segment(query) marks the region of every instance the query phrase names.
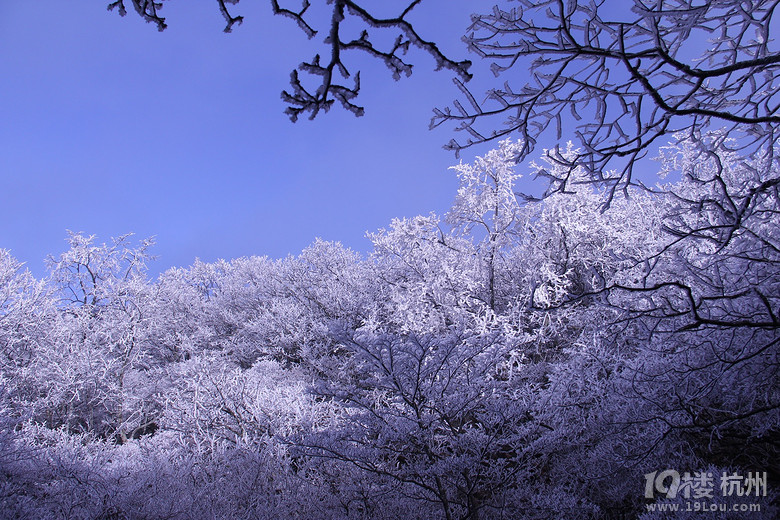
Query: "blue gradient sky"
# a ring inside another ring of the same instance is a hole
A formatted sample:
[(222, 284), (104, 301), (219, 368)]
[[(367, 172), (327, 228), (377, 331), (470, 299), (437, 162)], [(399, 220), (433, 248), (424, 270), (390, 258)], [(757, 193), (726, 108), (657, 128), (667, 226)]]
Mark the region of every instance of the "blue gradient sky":
[[(416, 74), (396, 84), (382, 64), (356, 56), (347, 63), (360, 66), (363, 90), (358, 102), (367, 108), (361, 119), (338, 108), (314, 121), (289, 122), (278, 94), (288, 86), (289, 71), (321, 50), (322, 33), (310, 42), (289, 19), (273, 16), (266, 1), (242, 2), (234, 11), (245, 16), (245, 23), (229, 35), (222, 33), (224, 23), (214, 2), (171, 2), (162, 11), (170, 25), (162, 34), (131, 12), (125, 19), (106, 11), (108, 1), (2, 0), (0, 12), (0, 245), (42, 277), (45, 256), (63, 251), (67, 229), (98, 235), (100, 242), (129, 231), (141, 237), (156, 235), (154, 274), (173, 266), (189, 266), (197, 257), (206, 261), (250, 255), (280, 257), (297, 253), (319, 236), (365, 252), (370, 246), (364, 232), (388, 225), (392, 218), (447, 211), (457, 187), (455, 175), (446, 168), (458, 161), (440, 146), (452, 137), (451, 128), (428, 131), (432, 107), (447, 105), (457, 94), (449, 73), (433, 73), (434, 61), (418, 52), (411, 54)], [(437, 17), (431, 11), (419, 13), (425, 36), (445, 42), (445, 49), (459, 59), (470, 58), (459, 38), (469, 23), (467, 3), (445, 1), (446, 13)], [(462, 156), (467, 161), (486, 148)]]

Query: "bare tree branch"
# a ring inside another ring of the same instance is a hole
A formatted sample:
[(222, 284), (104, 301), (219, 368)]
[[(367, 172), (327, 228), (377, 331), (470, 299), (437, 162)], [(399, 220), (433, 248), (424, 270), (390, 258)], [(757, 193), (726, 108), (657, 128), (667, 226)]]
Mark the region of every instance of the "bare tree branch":
[[(159, 31), (164, 31), (167, 27), (165, 19), (159, 16), (157, 11), (162, 8), (162, 1), (158, 2), (146, 0), (131, 0), (133, 6), (138, 14), (147, 22), (156, 24)], [(117, 9), (120, 16), (124, 16), (128, 13), (124, 4), (124, 0), (116, 0), (108, 5), (107, 9), (110, 11)]]
[[(383, 62), (390, 70), (395, 80), (411, 75), (413, 65), (405, 60), (405, 56), (411, 46), (417, 48), (434, 58), (437, 70), (445, 69), (453, 72), (463, 81), (471, 80), (470, 68), (471, 62), (467, 60), (456, 61), (443, 53), (435, 42), (424, 38), (409, 19), (412, 12), (424, 0), (412, 0), (399, 7), (399, 15), (392, 17), (382, 17), (374, 14), (375, 6), (371, 6), (366, 2), (351, 0), (324, 0), (323, 4), (330, 5), (327, 35), (323, 42), (328, 47), (329, 61), (321, 64), (321, 54), (317, 54), (311, 61), (301, 63), (297, 70), (291, 72), (290, 89), (282, 91), (281, 98), (289, 105), (285, 111), (294, 122), (305, 112), (311, 120), (321, 112), (327, 112), (335, 102), (357, 116), (363, 115), (365, 109), (354, 102), (360, 91), (360, 71), (352, 73), (345, 63), (342, 51), (350, 50), (359, 51)], [(292, 19), (310, 40), (323, 29), (315, 29), (318, 20), (309, 14), (310, 0), (303, 0), (299, 10), (284, 7), (279, 0), (271, 0), (271, 7), (274, 14)], [(146, 21), (155, 23), (162, 32), (167, 26), (164, 18), (159, 17), (157, 13), (165, 0), (160, 0), (156, 3), (143, 0), (131, 0), (136, 10)], [(231, 32), (234, 25), (243, 23), (243, 16), (232, 16), (226, 4), (238, 4), (240, 0), (217, 0), (220, 12), (226, 21), (225, 32)], [(368, 30), (397, 31), (398, 35), (392, 44), (387, 48), (377, 45)], [(352, 18), (365, 27), (357, 37), (348, 38), (343, 35), (346, 18)], [(118, 0), (108, 5), (109, 10), (117, 9), (123, 17), (126, 13), (124, 0)], [(300, 73), (315, 77), (314, 86), (307, 86)], [(352, 79), (351, 85), (347, 85), (338, 80), (334, 70), (345, 80)]]
[[(773, 145), (780, 117), (777, 74), (780, 69), (780, 53), (771, 46), (771, 24), (778, 2), (773, 0), (707, 2), (700, 6), (689, 0), (634, 0), (631, 11), (621, 12), (618, 3), (605, 1), (520, 0), (520, 7), (505, 11), (497, 7), (489, 14), (475, 16), (466, 41), (472, 51), (493, 62), (493, 73), (509, 76), (503, 87), (489, 90), (485, 103), (477, 104), (468, 92), (469, 111), (456, 101), (454, 108), (436, 109), (430, 126), (452, 123), (470, 136), (444, 146), (457, 152), (472, 145), (517, 134), (528, 144), (517, 159), (528, 156), (553, 122), (559, 129), (561, 117), (574, 117), (581, 153), (568, 163), (585, 166), (593, 182), (606, 183), (611, 189), (610, 195), (630, 184), (639, 184), (633, 174), (635, 163), (660, 143), (659, 139), (675, 133), (694, 135), (725, 125), (747, 153)], [(551, 191), (563, 190), (569, 174), (552, 180)], [(559, 161), (566, 161), (556, 148), (547, 153)], [(519, 72), (521, 88), (510, 86)], [(462, 82), (458, 88), (468, 93)]]

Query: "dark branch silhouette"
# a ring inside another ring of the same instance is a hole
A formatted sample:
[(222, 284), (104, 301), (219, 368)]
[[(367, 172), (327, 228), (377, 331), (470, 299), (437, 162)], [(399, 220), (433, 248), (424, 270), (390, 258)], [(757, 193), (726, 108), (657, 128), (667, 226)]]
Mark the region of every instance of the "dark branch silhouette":
[[(737, 0), (699, 5), (691, 0), (636, 0), (622, 13), (618, 3), (551, 0), (540, 1), (520, 0), (520, 7), (505, 11), (497, 7), (490, 14), (476, 15), (465, 40), (473, 52), (493, 61), (493, 74), (506, 78), (503, 86), (489, 90), (485, 102), (479, 102), (461, 81), (457, 83), (467, 102), (455, 101), (452, 107), (436, 110), (430, 126), (452, 123), (468, 137), (452, 141), (445, 147), (457, 152), (470, 146), (510, 135), (522, 137), (526, 146), (517, 159), (527, 156), (549, 130), (556, 129), (548, 141), (564, 138), (563, 120), (574, 121), (580, 154), (565, 160), (559, 147), (547, 153), (569, 167), (585, 166), (593, 182), (605, 183), (615, 191), (639, 182), (634, 175), (635, 164), (672, 134), (696, 135), (725, 125), (747, 154), (776, 142), (776, 128), (780, 120), (777, 72), (780, 67), (780, 53), (771, 47), (771, 25), (778, 1), (760, 0), (745, 5)], [(562, 190), (569, 175), (551, 180), (551, 191)]]
[[(344, 51), (359, 51), (383, 62), (390, 70), (395, 80), (411, 75), (413, 66), (404, 58), (410, 47), (415, 47), (425, 52), (435, 60), (437, 70), (446, 69), (452, 71), (463, 81), (471, 80), (470, 68), (471, 62), (467, 60), (458, 61), (446, 56), (435, 42), (425, 39), (409, 20), (409, 15), (423, 0), (413, 0), (401, 8), (398, 16), (386, 18), (375, 15), (373, 11), (376, 7), (367, 2), (348, 0), (327, 0), (331, 15), (321, 30), (316, 28), (319, 21), (309, 16), (310, 1), (303, 0), (299, 11), (285, 7), (277, 0), (271, 0), (271, 6), (274, 14), (292, 19), (310, 40), (322, 31), (327, 33), (323, 43), (327, 46), (328, 59), (323, 59), (319, 53), (312, 60), (302, 62), (298, 69), (291, 72), (290, 89), (282, 92), (281, 97), (288, 106), (285, 111), (293, 121), (306, 112), (311, 120), (321, 112), (327, 112), (336, 102), (357, 116), (363, 115), (365, 109), (354, 102), (360, 91), (360, 73), (350, 71), (345, 62)], [(155, 23), (161, 32), (167, 27), (165, 20), (157, 14), (165, 1), (153, 2), (131, 0), (137, 13), (148, 22)], [(226, 22), (224, 32), (231, 32), (234, 25), (243, 23), (243, 16), (232, 16), (226, 4), (238, 4), (240, 0), (218, 0), (219, 9)], [(390, 47), (376, 45), (368, 30), (394, 31), (399, 34)], [(355, 19), (365, 27), (356, 38), (344, 37), (343, 24), (349, 18)], [(109, 4), (108, 10), (116, 9), (123, 17), (127, 12), (123, 0), (118, 0)], [(313, 86), (307, 86), (300, 73), (316, 78)], [(352, 80), (350, 85), (345, 84), (342, 80)]]

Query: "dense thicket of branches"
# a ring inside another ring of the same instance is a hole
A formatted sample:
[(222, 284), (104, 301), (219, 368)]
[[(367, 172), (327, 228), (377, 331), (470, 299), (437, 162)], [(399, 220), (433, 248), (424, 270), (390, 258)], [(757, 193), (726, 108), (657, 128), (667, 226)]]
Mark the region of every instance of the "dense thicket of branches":
[[(37, 282), (6, 251), (0, 254), (0, 502), (5, 518), (592, 518), (657, 517), (646, 511), (645, 486), (645, 474), (666, 469), (720, 475), (767, 471), (771, 491), (779, 476), (780, 398), (778, 391), (778, 307), (780, 303), (779, 204), (776, 188), (753, 189), (777, 167), (768, 151), (744, 160), (719, 133), (664, 148), (663, 168), (685, 175), (656, 193), (636, 191), (600, 211), (603, 194), (580, 182), (539, 202), (519, 203), (513, 187), (521, 173), (513, 162), (523, 143), (506, 141), (476, 162), (456, 167), (461, 186), (444, 221), (435, 215), (398, 220), (370, 236), (375, 248), (366, 259), (334, 243), (318, 241), (298, 256), (280, 260), (245, 258), (169, 270), (153, 282), (145, 278), (150, 242), (133, 243), (128, 235), (101, 246), (91, 237), (71, 233), (67, 252), (50, 259), (50, 276)], [(745, 513), (745, 518), (775, 518), (772, 497), (717, 497), (713, 503), (759, 503), (762, 511)], [(547, 156), (530, 168), (557, 173), (570, 167)], [(582, 167), (568, 173), (572, 181), (589, 173)], [(561, 152), (570, 158), (580, 152), (571, 146)]]
[[(552, 189), (562, 189), (571, 170), (584, 166), (590, 180), (608, 184), (613, 190), (637, 182), (633, 173), (637, 162), (651, 154), (673, 134), (694, 137), (724, 126), (745, 155), (773, 145), (780, 120), (777, 71), (780, 66), (780, 53), (772, 37), (777, 2), (770, 0), (726, 0), (699, 2), (691, 0), (636, 0), (629, 2), (558, 0), (518, 0), (507, 11), (496, 6), (491, 13), (476, 15), (465, 41), (473, 52), (494, 62), (492, 68), (497, 77), (505, 79), (503, 85), (490, 90), (484, 103), (479, 103), (462, 82), (456, 81), (465, 95), (466, 105), (456, 102), (453, 109), (437, 110), (433, 125), (451, 121), (469, 136), (463, 141), (452, 140), (447, 147), (457, 151), (476, 143), (517, 134), (526, 142), (518, 158), (526, 157), (540, 138), (576, 138), (581, 148), (577, 156), (565, 159), (558, 149), (551, 155), (570, 167), (552, 182)], [(563, 126), (574, 126), (574, 132), (565, 132)]]
[[(318, 241), (298, 256), (280, 260), (245, 258), (171, 269), (152, 282), (145, 276), (151, 242), (124, 236), (102, 245), (84, 234), (70, 234), (68, 251), (49, 260), (49, 276), (37, 281), (8, 252), (0, 250), (0, 510), (9, 518), (317, 518), (328, 519), (667, 518), (646, 508), (689, 497), (652, 495), (652, 474), (667, 469), (701, 475), (768, 474), (770, 496), (713, 496), (713, 504), (759, 504), (761, 511), (729, 512), (729, 518), (776, 518), (780, 452), (780, 182), (776, 133), (778, 56), (770, 35), (776, 0), (636, 0), (621, 11), (613, 1), (519, 0), (517, 8), (476, 15), (466, 41), (472, 50), (499, 63), (493, 69), (508, 80), (481, 104), (465, 87), (469, 62), (451, 60), (416, 32), (409, 15), (421, 1), (405, 2), (392, 17), (382, 17), (351, 0), (331, 0), (332, 17), (325, 21), (330, 58), (303, 63), (301, 70), (322, 79), (313, 93), (293, 73), (289, 114), (318, 113), (337, 101), (353, 112), (360, 83), (340, 85), (335, 73), (351, 78), (341, 51), (358, 49), (384, 61), (398, 77), (412, 69), (401, 57), (409, 46), (417, 46), (457, 73), (466, 101), (437, 112), (434, 124), (454, 120), (470, 137), (449, 147), (456, 149), (514, 134), (474, 163), (456, 166), (460, 187), (447, 216), (415, 216), (370, 234), (374, 249), (366, 259), (336, 243)], [(553, 127), (562, 138), (566, 117), (575, 121), (577, 143), (553, 147), (527, 166), (516, 166)], [(366, 31), (350, 40), (341, 32), (348, 16), (370, 28), (402, 33), (389, 49), (375, 47)], [(650, 153), (659, 155), (663, 185), (640, 186), (635, 166)], [(530, 201), (514, 191), (522, 173), (547, 180), (545, 198)], [(316, 33), (307, 2), (293, 11), (273, 0), (273, 11), (293, 19), (309, 37)], [(131, 0), (139, 15), (165, 29), (159, 3)], [(241, 21), (219, 0), (228, 30)], [(518, 70), (525, 83), (513, 88), (511, 75)], [(695, 510), (677, 516), (698, 518)]]

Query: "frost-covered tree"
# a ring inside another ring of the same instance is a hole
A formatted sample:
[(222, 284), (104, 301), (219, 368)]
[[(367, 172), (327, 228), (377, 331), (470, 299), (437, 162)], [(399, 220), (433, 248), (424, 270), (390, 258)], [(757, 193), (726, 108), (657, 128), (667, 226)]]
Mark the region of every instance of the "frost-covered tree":
[[(668, 146), (662, 156), (663, 173), (677, 173), (682, 178), (648, 193), (635, 193), (628, 199), (615, 199), (610, 210), (599, 212), (593, 200), (582, 200), (582, 193), (552, 195), (539, 205), (542, 215), (559, 207), (545, 232), (544, 217), (532, 219), (533, 238), (566, 236), (568, 245), (557, 258), (568, 263), (571, 251), (584, 252), (570, 276), (553, 277), (535, 290), (535, 305), (564, 310), (568, 329), (579, 322), (581, 334), (565, 346), (568, 355), (556, 362), (538, 402), (546, 403), (539, 416), (556, 430), (574, 430), (579, 449), (554, 432), (548, 436), (549, 447), (571, 465), (587, 461), (587, 480), (603, 484), (581, 490), (585, 494), (597, 489), (603, 496), (590, 495), (596, 503), (631, 506), (630, 472), (673, 466), (699, 468), (715, 466), (759, 467), (777, 475), (778, 397), (773, 385), (763, 383), (778, 380), (777, 347), (776, 232), (777, 196), (772, 177), (777, 173), (771, 154), (764, 153), (745, 159), (718, 133)], [(548, 169), (567, 167), (551, 158)], [(559, 289), (540, 291), (547, 286)]]
[(52, 324), (55, 336), (37, 352), (33, 372), (38, 381), (40, 396), (37, 402), (38, 414), (54, 427), (63, 425), (74, 431), (89, 432), (107, 436), (118, 434), (147, 422), (146, 397), (155, 391), (143, 372), (150, 368), (150, 346), (146, 340), (146, 325), (156, 318), (146, 313), (147, 302), (151, 297), (146, 278), (146, 264), (151, 241), (143, 241), (134, 248), (127, 235), (115, 239), (109, 244), (95, 244), (95, 237), (71, 232), (68, 240), (70, 248), (58, 258), (49, 258), (50, 280), (59, 309), (56, 320)]
[(473, 244), (444, 230), (438, 216), (433, 214), (407, 219), (395, 219), (389, 229), (382, 229), (369, 235), (375, 247), (371, 257), (381, 297), (373, 315), (368, 316), (369, 320), (395, 324), (400, 330), (424, 334), (444, 330), (454, 322), (463, 320), (464, 316), (480, 312), (485, 306), (484, 282), (478, 274), (480, 267)]
[[(298, 256), (274, 261), (267, 258), (254, 257), (208, 263), (198, 261), (186, 269), (173, 269), (163, 274), (160, 280), (161, 294), (159, 313), (178, 313), (174, 320), (182, 327), (177, 334), (164, 340), (174, 349), (184, 349), (185, 357), (206, 350), (227, 352), (246, 369), (259, 359), (269, 358), (291, 365), (314, 361), (333, 347), (328, 331), (331, 324), (347, 322), (353, 327), (365, 317), (371, 289), (367, 267), (361, 263), (359, 255), (337, 243), (317, 240)], [(161, 321), (160, 335), (172, 328)]]
[[(662, 150), (659, 167), (667, 182), (651, 189), (629, 188), (606, 208), (601, 203), (610, 190), (593, 184), (586, 166), (570, 167), (582, 152), (572, 143), (530, 164), (530, 173), (566, 181), (541, 199), (527, 200), (514, 194), (522, 166), (514, 163), (520, 143), (502, 142), (499, 149), (456, 169), (462, 184), (444, 223), (436, 214), (400, 219), (369, 236), (375, 248), (366, 258), (335, 243), (318, 240), (299, 255), (280, 260), (253, 257), (173, 268), (152, 282), (144, 275), (149, 243), (132, 244), (126, 236), (104, 245), (89, 236), (71, 234), (69, 250), (50, 261), (51, 276), (38, 282), (6, 252), (0, 253), (0, 506), (8, 517), (323, 518), (327, 519), (490, 518), (631, 518), (644, 513), (644, 475), (666, 468), (688, 471), (765, 472), (776, 480), (780, 423), (778, 392), (778, 205), (775, 150), (745, 156), (725, 132), (679, 139)], [(771, 496), (760, 499), (763, 518), (775, 517)]]
[(503, 263), (503, 255), (510, 246), (519, 226), (520, 216), (520, 206), (514, 190), (516, 182), (521, 176), (516, 170), (514, 159), (523, 147), (522, 143), (506, 140), (499, 143), (499, 148), (489, 152), (484, 156), (476, 158), (474, 164), (461, 164), (452, 168), (457, 171), (460, 184), (453, 206), (447, 214), (447, 221), (459, 235), (482, 237), (476, 245), (486, 272), (487, 286), (486, 303), (491, 310), (496, 310), (497, 298), (496, 280)]
[(682, 172), (682, 180), (666, 190), (667, 207), (662, 226), (669, 243), (651, 262), (641, 283), (617, 285), (610, 293), (608, 302), (629, 311), (634, 321), (642, 324), (649, 348), (637, 361), (631, 386), (637, 397), (649, 405), (641, 420), (659, 423), (661, 435), (672, 433), (693, 441), (697, 455), (716, 464), (764, 464), (778, 473), (777, 465), (769, 463), (776, 455), (776, 444), (780, 429), (780, 399), (773, 388), (760, 382), (777, 380), (780, 370), (777, 359), (780, 330), (777, 314), (780, 308), (777, 217), (780, 206), (776, 185), (777, 164), (770, 150), (744, 159), (735, 148), (735, 144), (719, 132), (666, 149), (664, 157), (665, 168)]
[(500, 149), (458, 169), (462, 184), (445, 228), (435, 215), (393, 221), (391, 228), (371, 235), (375, 250), (370, 258), (384, 297), (357, 329), (347, 328), (336, 336), (344, 353), (324, 379), (314, 385), (317, 394), (342, 404), (345, 420), (331, 429), (303, 437), (298, 442), (308, 456), (348, 463), (385, 483), (376, 493), (403, 493), (422, 504), (435, 502), (436, 509), (419, 509), (419, 517), (470, 518), (520, 514), (532, 504), (555, 503), (572, 518), (585, 517), (599, 509), (597, 503), (576, 496), (577, 483), (540, 483), (541, 467), (549, 475), (562, 475), (568, 469), (554, 464), (553, 440), (570, 436), (573, 427), (559, 423), (549, 394), (569, 391), (548, 385), (558, 366), (565, 367), (582, 338), (598, 329), (593, 319), (615, 318), (616, 312), (591, 305), (573, 309), (559, 304), (619, 278), (641, 263), (650, 241), (636, 233), (661, 225), (646, 195), (619, 206), (634, 215), (628, 220), (625, 213), (602, 214), (593, 202), (600, 196), (584, 185), (575, 196), (562, 195), (524, 206), (515, 197), (516, 166), (511, 150), (518, 145), (505, 141)]
[[(342, 403), (344, 415), (340, 423), (329, 429), (304, 436), (298, 443), (306, 455), (345, 462), (386, 482), (385, 492), (394, 491), (419, 503), (420, 511), (412, 517), (473, 518), (500, 509), (519, 469), (526, 461), (523, 451), (526, 439), (533, 436), (527, 415), (528, 405), (514, 399), (510, 383), (496, 372), (516, 342), (516, 338), (487, 327), (482, 332), (470, 331), (462, 324), (449, 326), (447, 331), (424, 335), (390, 330), (378, 324), (369, 324), (342, 339), (342, 347), (349, 352), (339, 372), (340, 377), (332, 376), (315, 386), (315, 392)], [(431, 502), (438, 504), (434, 511), (424, 505)]]
[(45, 284), (34, 279), (30, 272), (6, 250), (0, 250), (0, 361), (0, 372), (11, 373), (28, 365), (36, 349), (48, 333), (49, 326), (47, 320), (51, 318), (53, 303), (48, 289)]
[(39, 392), (36, 382), (35, 363), (38, 353), (47, 346), (56, 332), (52, 329), (56, 319), (55, 305), (49, 287), (41, 281), (35, 280), (29, 271), (6, 250), (0, 250), (0, 395), (0, 411), (3, 418), (0, 422), (0, 432), (7, 428), (12, 429), (21, 423), (30, 419), (32, 412), (29, 404)]

